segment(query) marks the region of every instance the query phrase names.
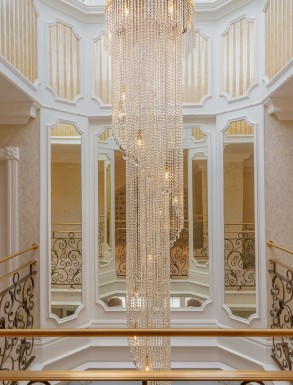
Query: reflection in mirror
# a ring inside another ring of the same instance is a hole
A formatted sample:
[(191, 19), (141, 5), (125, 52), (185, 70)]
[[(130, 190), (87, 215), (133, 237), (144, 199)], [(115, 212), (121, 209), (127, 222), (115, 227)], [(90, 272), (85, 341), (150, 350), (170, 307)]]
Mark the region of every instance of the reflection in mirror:
[(208, 263), (208, 194), (207, 171), (207, 156), (203, 153), (199, 153), (194, 156), (192, 162), (192, 185), (193, 207), (193, 257), (198, 264), (205, 265)]
[[(101, 263), (101, 256), (104, 251), (106, 233), (102, 230), (99, 234), (99, 297), (108, 307), (125, 307), (126, 277), (126, 186), (125, 161), (121, 152), (117, 150), (114, 153), (114, 162), (109, 164), (114, 166), (114, 186), (115, 206), (114, 215), (115, 219), (114, 234), (111, 251), (114, 257), (114, 263), (112, 259), (109, 264)], [(192, 186), (188, 181), (188, 160), (190, 156), (189, 150), (184, 150), (184, 212), (185, 216), (184, 227), (180, 236), (170, 251), (171, 307), (200, 307), (204, 301), (209, 297), (207, 254), (202, 251), (202, 265), (197, 264), (192, 254), (189, 253), (189, 233), (190, 231), (188, 211), (188, 188)], [(98, 156), (99, 167), (98, 186), (99, 216), (99, 220), (104, 221), (105, 209), (109, 200), (105, 199), (105, 195), (110, 196), (111, 185), (105, 194), (106, 169), (109, 159), (103, 155)], [(201, 196), (204, 201), (202, 204), (202, 211), (206, 216), (201, 220), (202, 224), (207, 221), (207, 171), (206, 169), (207, 159), (201, 157), (194, 163), (203, 170), (202, 181)], [(202, 239), (207, 251), (207, 241)], [(193, 229), (193, 222), (190, 228)], [(189, 164), (193, 167), (192, 163)]]
[(102, 266), (109, 264), (112, 256), (112, 245), (111, 222), (111, 162), (109, 158), (105, 155), (100, 155), (98, 159), (98, 226), (98, 249), (99, 265)]
[(254, 127), (249, 125), (244, 119), (230, 123), (224, 134), (224, 233), (225, 283), (225, 303), (230, 309), (233, 315), (246, 319), (256, 312), (256, 273), (255, 268), (256, 264), (255, 243), (255, 219), (254, 214), (255, 210), (254, 193)]
[(82, 229), (81, 225), (82, 219), (81, 180), (81, 136), (73, 124), (59, 122), (55, 127), (51, 129), (50, 137), (51, 157), (51, 312), (61, 319), (72, 315), (81, 303), (82, 295)]
[[(125, 301), (126, 285), (125, 281), (126, 271), (126, 211), (125, 188), (126, 179), (125, 170), (125, 161), (120, 151), (110, 151), (114, 158), (110, 160), (108, 156), (102, 153), (98, 157), (98, 197), (99, 235), (99, 298), (109, 307), (118, 307), (125, 306)], [(114, 223), (113, 240), (112, 237), (112, 230), (111, 221), (112, 215)], [(111, 183), (111, 173), (114, 173), (114, 186)], [(113, 214), (111, 208), (115, 204), (115, 210)], [(115, 202), (111, 202), (112, 195), (115, 199)], [(114, 195), (111, 193), (114, 187)], [(114, 164), (114, 171), (112, 168)]]

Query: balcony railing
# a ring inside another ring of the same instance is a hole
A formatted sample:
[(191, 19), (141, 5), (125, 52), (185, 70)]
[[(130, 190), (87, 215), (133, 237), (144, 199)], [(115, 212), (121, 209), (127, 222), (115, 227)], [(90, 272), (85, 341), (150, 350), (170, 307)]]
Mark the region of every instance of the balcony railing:
[[(60, 287), (64, 286), (69, 288), (79, 286), (82, 284), (82, 248), (81, 225), (80, 223), (63, 223), (54, 225), (51, 235), (51, 283), (53, 287)], [(67, 230), (70, 226), (71, 230)]]
[[(34, 290), (36, 270), (35, 271), (36, 260), (30, 260), (14, 270), (0, 277), (1, 286), (5, 287), (0, 293), (0, 329), (29, 329), (33, 328), (34, 322), (33, 314), (34, 304)], [(0, 373), (9, 370), (26, 370), (33, 360), (32, 352), (33, 348), (33, 337), (29, 336), (20, 338), (16, 336), (6, 336), (0, 340)], [(11, 255), (0, 260), (0, 264), (5, 262), (13, 258), (38, 248), (38, 245), (34, 244), (32, 246), (17, 253)], [(2, 382), (7, 385), (10, 380), (6, 380)]]
[[(224, 252), (225, 274), (225, 287), (228, 289), (244, 289), (249, 290), (254, 289), (256, 284), (255, 265), (255, 239), (254, 224), (239, 224), (225, 224), (225, 248)], [(62, 224), (56, 224), (51, 237), (51, 282), (54, 287), (63, 286), (74, 287), (82, 285), (82, 250), (81, 227), (81, 223), (64, 223)], [(189, 274), (189, 236), (188, 221), (185, 221), (185, 225), (181, 235), (172, 248), (170, 254), (170, 277), (173, 279), (181, 279), (188, 278)], [(115, 232), (115, 245), (116, 277), (124, 279), (126, 276), (126, 230), (125, 221), (116, 221)], [(193, 233), (193, 258), (201, 261), (208, 261), (208, 226), (207, 222), (195, 220), (194, 224)], [(100, 262), (103, 263), (105, 250), (102, 244), (105, 240), (104, 235), (104, 221), (99, 221), (98, 233), (99, 241), (98, 257)]]
[[(48, 370), (36, 371), (0, 371), (0, 380), (5, 381), (24, 381), (41, 382), (48, 385), (50, 381), (141, 381), (142, 385), (146, 385), (146, 381), (238, 381), (243, 385), (249, 382), (256, 382), (263, 385), (265, 381), (293, 381), (293, 372), (277, 370), (269, 371), (259, 370), (255, 371), (239, 370), (226, 371), (222, 370), (192, 370), (186, 369), (157, 371), (119, 370), (92, 370), (80, 371), (60, 370), (46, 371)], [(143, 337), (156, 336), (169, 337), (234, 337), (264, 337), (293, 338), (293, 330), (285, 329), (41, 329), (33, 330), (0, 330), (0, 337), (11, 338), (20, 337), (24, 338), (41, 337), (114, 337), (132, 337), (136, 336)]]
[[(171, 249), (170, 256), (170, 277), (174, 279), (187, 278), (189, 269), (189, 246), (188, 248), (189, 237), (188, 228), (184, 227), (179, 238)], [(125, 221), (116, 221), (115, 236), (115, 246), (116, 268), (116, 276), (120, 278), (126, 278), (126, 225)]]
[(244, 289), (255, 289), (256, 282), (255, 265), (255, 235), (254, 224), (250, 223), (242, 223), (240, 224), (225, 224), (225, 239), (224, 244), (225, 266), (225, 285), (226, 289), (231, 289), (235, 288), (239, 290)]
[[(271, 289), (272, 303), (270, 311), (271, 321), (271, 329), (293, 329), (293, 268), (275, 259), (270, 259), (271, 266), (268, 271), (271, 275)], [(293, 337), (289, 337), (283, 336), (279, 338), (274, 337), (273, 340), (272, 357), (279, 367), (284, 370), (292, 371), (293, 367)], [(273, 242), (269, 241), (268, 246), (280, 249), (290, 254), (293, 254), (293, 252), (274, 244)]]

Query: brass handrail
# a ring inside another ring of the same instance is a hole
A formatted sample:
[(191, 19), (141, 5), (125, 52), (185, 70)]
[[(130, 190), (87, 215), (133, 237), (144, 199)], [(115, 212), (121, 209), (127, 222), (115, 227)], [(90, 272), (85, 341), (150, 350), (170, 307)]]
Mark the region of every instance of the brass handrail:
[(82, 231), (80, 230), (53, 230), (52, 232), (53, 234), (55, 233), (59, 233), (57, 234), (62, 233), (82, 233)]
[(21, 337), (19, 336), (26, 337), (119, 337), (150, 336), (155, 337), (159, 336), (166, 337), (246, 337), (293, 337), (293, 329), (225, 329), (209, 328), (203, 329), (199, 328), (189, 329), (176, 328), (170, 329), (132, 329), (123, 328), (119, 329), (0, 329), (0, 337)]
[(241, 225), (255, 225), (255, 223), (249, 223), (244, 222), (242, 223), (226, 223), (223, 225), (227, 226), (238, 225), (236, 226)]
[(255, 231), (249, 230), (240, 231), (238, 230), (233, 231), (229, 230), (230, 231), (225, 231), (225, 234), (231, 234), (229, 233), (233, 234), (238, 233), (238, 234), (247, 233), (255, 233)]
[(0, 263), (2, 263), (15, 257), (25, 253), (29, 251), (34, 249), (38, 249), (38, 244), (34, 243), (33, 245), (28, 248), (27, 248), (15, 253), (1, 259), (0, 258)]
[(293, 267), (291, 267), (275, 259), (271, 258), (270, 257), (269, 262), (270, 262), (278, 265), (288, 270), (293, 270)]
[(16, 273), (22, 270), (28, 266), (36, 264), (38, 262), (35, 260), (31, 260), (29, 261), (18, 268), (0, 277), (0, 281), (8, 278), (11, 276), (12, 276)]
[(80, 225), (83, 223), (79, 222), (65, 222), (63, 223), (52, 223), (51, 226), (67, 225)]
[(208, 381), (212, 380), (223, 381), (231, 381), (231, 380), (252, 382), (257, 381), (293, 381), (293, 371), (238, 371), (234, 370), (230, 371), (216, 370), (198, 370), (194, 369), (182, 370), (146, 371), (130, 370), (101, 370), (97, 370), (75, 371), (56, 370), (52, 371), (45, 370), (39, 371), (10, 371), (6, 370), (0, 371), (0, 380), (5, 381), (21, 381), (30, 380), (35, 382), (42, 381), (48, 382), (49, 381), (112, 381), (179, 381)]
[(274, 243), (272, 243), (274, 242), (270, 240), (267, 242), (267, 246), (270, 247), (274, 247), (285, 252), (290, 254), (293, 255), (293, 251), (290, 250), (282, 247)]

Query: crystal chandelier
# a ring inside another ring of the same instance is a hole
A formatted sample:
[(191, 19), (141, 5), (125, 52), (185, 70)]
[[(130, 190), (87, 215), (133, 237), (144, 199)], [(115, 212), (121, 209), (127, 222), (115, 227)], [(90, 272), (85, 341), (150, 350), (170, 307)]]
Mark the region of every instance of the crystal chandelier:
[[(193, 44), (194, 20), (194, 8), (192, 0), (108, 0), (106, 7), (106, 33), (108, 48), (112, 58), (113, 98), (112, 103), (112, 121), (114, 137), (126, 160), (126, 200), (127, 268), (126, 272), (127, 286), (126, 302), (128, 326), (132, 328), (170, 328), (170, 248), (179, 235), (183, 225), (183, 141), (182, 118), (182, 59), (184, 51), (188, 52)], [(161, 337), (130, 338), (131, 353), (138, 370), (166, 370), (171, 368), (170, 339)]]

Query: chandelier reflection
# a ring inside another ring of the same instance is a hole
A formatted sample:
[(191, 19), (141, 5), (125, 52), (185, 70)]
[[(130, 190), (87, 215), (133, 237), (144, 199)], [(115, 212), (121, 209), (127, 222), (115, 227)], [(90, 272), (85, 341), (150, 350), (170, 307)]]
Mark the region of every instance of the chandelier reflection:
[[(106, 6), (106, 34), (108, 47), (111, 54), (113, 87), (112, 114), (112, 121), (114, 137), (126, 160), (126, 213), (127, 255), (126, 276), (127, 288), (126, 301), (128, 326), (132, 328), (170, 328), (170, 248), (179, 235), (183, 225), (183, 140), (182, 117), (182, 56), (193, 48), (194, 16), (193, 0), (109, 0)], [(130, 339), (131, 354), (138, 370), (168, 370), (171, 365), (170, 339), (161, 337), (139, 337)]]

